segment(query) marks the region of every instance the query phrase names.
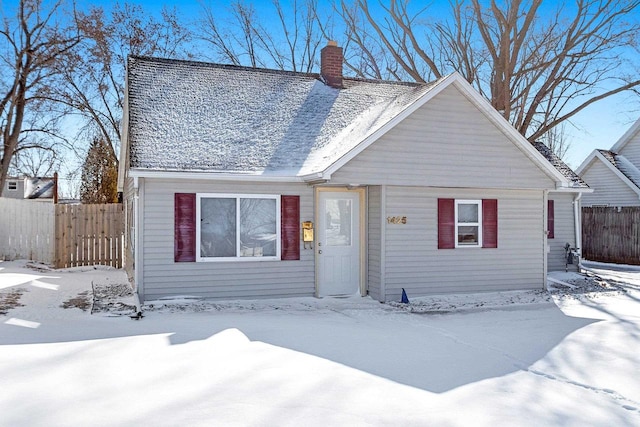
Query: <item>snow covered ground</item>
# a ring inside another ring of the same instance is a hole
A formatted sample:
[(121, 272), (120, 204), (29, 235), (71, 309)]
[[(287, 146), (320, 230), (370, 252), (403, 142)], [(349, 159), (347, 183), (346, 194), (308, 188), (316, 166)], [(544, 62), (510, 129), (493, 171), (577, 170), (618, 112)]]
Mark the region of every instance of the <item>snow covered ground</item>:
[(147, 302), (143, 320), (131, 320), (132, 302), (122, 270), (83, 268), (56, 271), (22, 261), (0, 262), (0, 426), (136, 425), (313, 426), (471, 426), (640, 426), (640, 269), (591, 263), (594, 278), (562, 273), (552, 275), (555, 289), (550, 292), (533, 291), (442, 296), (410, 300), (411, 304), (381, 304), (364, 297), (211, 302), (188, 299)]

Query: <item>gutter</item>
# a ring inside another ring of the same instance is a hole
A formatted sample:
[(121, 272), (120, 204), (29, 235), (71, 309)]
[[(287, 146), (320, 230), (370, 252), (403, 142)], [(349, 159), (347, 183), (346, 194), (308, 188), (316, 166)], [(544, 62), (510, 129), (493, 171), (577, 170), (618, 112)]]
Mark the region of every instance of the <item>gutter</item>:
[(548, 231), (547, 227), (548, 221), (548, 200), (549, 190), (543, 190), (543, 224), (542, 228), (544, 236), (543, 243), (543, 277), (543, 289), (548, 292)]
[(140, 261), (140, 234), (139, 227), (140, 229), (139, 200), (139, 181), (138, 177), (133, 177), (134, 187), (134, 195), (133, 199), (134, 205), (133, 209), (134, 211), (134, 248), (134, 279), (136, 286), (136, 291), (134, 294), (134, 299), (136, 306), (136, 313), (141, 313), (141, 306), (139, 296), (140, 291), (142, 290), (143, 286), (140, 280), (142, 263)]

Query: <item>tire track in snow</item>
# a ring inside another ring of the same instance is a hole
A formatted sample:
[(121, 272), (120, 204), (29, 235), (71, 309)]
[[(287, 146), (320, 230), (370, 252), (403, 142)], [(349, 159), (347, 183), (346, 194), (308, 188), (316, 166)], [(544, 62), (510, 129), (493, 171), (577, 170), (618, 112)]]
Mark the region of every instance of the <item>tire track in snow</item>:
[(622, 408), (638, 413), (640, 416), (640, 409), (638, 409), (640, 403), (627, 398), (614, 390), (606, 388), (599, 388), (558, 376), (557, 376), (533, 369), (523, 368), (523, 370), (532, 374), (543, 377), (549, 380), (555, 381), (574, 386), (594, 392), (598, 394), (603, 394), (612, 398), (620, 403)]
[(454, 333), (444, 328), (428, 325), (427, 327), (433, 330), (456, 343), (475, 349), (483, 349), (492, 351), (511, 362), (516, 369), (554, 381), (588, 390), (608, 397), (614, 399), (623, 409), (634, 412), (640, 416), (640, 403), (626, 397), (612, 389), (595, 387), (565, 378), (561, 376), (549, 374), (535, 369), (531, 369), (527, 367), (525, 362), (495, 346), (473, 343), (462, 339)]

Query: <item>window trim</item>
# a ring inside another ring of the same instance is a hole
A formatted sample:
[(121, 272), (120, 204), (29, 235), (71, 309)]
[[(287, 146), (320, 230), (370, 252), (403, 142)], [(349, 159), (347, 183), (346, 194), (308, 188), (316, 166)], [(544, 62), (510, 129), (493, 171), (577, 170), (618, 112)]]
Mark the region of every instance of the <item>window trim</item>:
[[(7, 182), (7, 191), (18, 191), (18, 181), (12, 180), (8, 181)], [(15, 188), (11, 188), (12, 184), (15, 185)]]
[[(281, 238), (281, 226), (282, 222), (281, 215), (281, 195), (269, 194), (220, 193), (196, 193), (196, 262), (245, 262), (268, 261), (277, 261), (281, 260), (282, 247)], [(276, 254), (273, 256), (264, 256), (260, 257), (250, 256), (241, 257), (240, 244), (240, 199), (252, 199), (272, 199), (276, 201), (275, 211), (276, 223)], [(201, 257), (201, 201), (208, 198), (223, 198), (236, 200), (236, 256), (232, 257)]]
[[(482, 237), (483, 220), (482, 216), (483, 210), (483, 201), (476, 199), (455, 199), (454, 227), (454, 238), (455, 248), (483, 248), (483, 235)], [(478, 217), (478, 221), (473, 223), (460, 223), (458, 220), (458, 209), (460, 204), (469, 204), (467, 205), (475, 204), (477, 207)], [(460, 244), (458, 241), (458, 230), (460, 226), (473, 226), (478, 228), (478, 242), (475, 244)]]

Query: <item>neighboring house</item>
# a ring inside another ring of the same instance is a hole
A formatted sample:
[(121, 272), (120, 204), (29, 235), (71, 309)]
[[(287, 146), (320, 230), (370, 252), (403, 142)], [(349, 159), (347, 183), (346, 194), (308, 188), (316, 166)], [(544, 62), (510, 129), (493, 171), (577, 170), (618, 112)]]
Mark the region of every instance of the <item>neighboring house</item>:
[(2, 197), (9, 198), (24, 199), (24, 177), (7, 177), (5, 181), (5, 187), (2, 193)]
[(50, 201), (54, 198), (56, 183), (56, 177), (7, 177), (5, 181), (5, 187), (1, 197), (20, 199), (30, 199), (40, 201)]
[(593, 189), (593, 193), (584, 196), (583, 206), (640, 206), (640, 118), (630, 128), (609, 150), (594, 150), (583, 162), (576, 171), (589, 185)]
[(184, 61), (136, 57), (129, 57), (119, 180), (124, 195), (127, 229), (125, 265), (142, 300), (186, 294), (210, 298), (249, 298), (367, 294), (380, 301), (399, 300), (403, 287), (410, 296), (455, 292), (471, 292), (544, 288), (547, 269), (548, 200), (555, 200), (555, 240), (575, 244), (568, 227), (559, 237), (560, 211), (570, 210), (583, 189), (555, 167), (457, 73), (428, 84), (416, 84), (342, 78), (342, 49), (331, 42), (322, 50), (321, 73), (316, 75)]

